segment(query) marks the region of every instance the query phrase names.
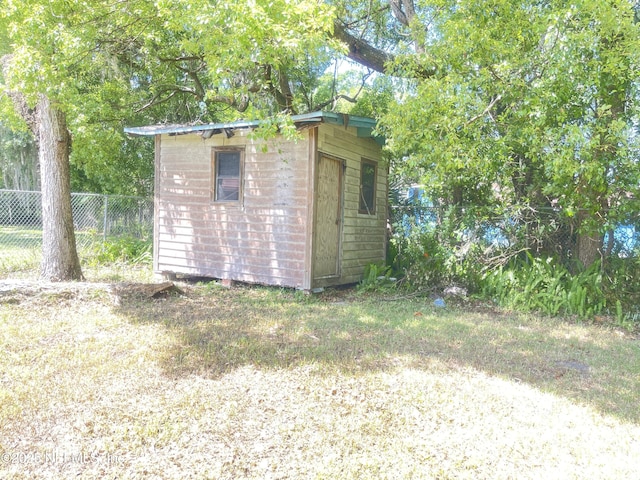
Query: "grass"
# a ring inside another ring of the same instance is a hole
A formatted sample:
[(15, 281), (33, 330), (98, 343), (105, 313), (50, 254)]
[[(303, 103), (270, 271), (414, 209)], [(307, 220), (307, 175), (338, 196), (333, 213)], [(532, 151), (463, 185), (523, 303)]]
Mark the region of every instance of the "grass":
[[(76, 243), (83, 272), (86, 277), (98, 281), (152, 281), (153, 275), (149, 268), (151, 263), (150, 242), (146, 240), (138, 240), (128, 236), (120, 237), (114, 236), (104, 239), (102, 235), (93, 231), (76, 231)], [(0, 226), (0, 278), (7, 276), (29, 278), (37, 277), (42, 257), (42, 230), (8, 226)]]
[(640, 477), (640, 341), (630, 333), (595, 324), (576, 324), (563, 320), (512, 314), (487, 308), (434, 310), (426, 299), (385, 300), (344, 290), (311, 297), (285, 289), (239, 287), (228, 290), (214, 284), (183, 286), (186, 295), (153, 300), (125, 294), (117, 306), (107, 288), (99, 285), (71, 284), (0, 292), (0, 448), (0, 478), (39, 478), (349, 478), (624, 479)]

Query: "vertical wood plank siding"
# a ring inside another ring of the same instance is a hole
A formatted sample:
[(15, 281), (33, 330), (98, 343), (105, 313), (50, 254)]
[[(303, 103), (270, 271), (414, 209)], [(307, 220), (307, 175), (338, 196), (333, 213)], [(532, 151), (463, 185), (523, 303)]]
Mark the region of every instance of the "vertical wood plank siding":
[[(387, 166), (381, 163), (381, 149), (372, 138), (359, 138), (355, 128), (323, 124), (320, 128), (318, 143), (318, 151), (345, 160), (346, 164), (344, 175), (344, 213), (342, 233), (342, 251), (340, 279), (316, 281), (316, 285), (346, 283), (358, 282), (362, 277), (365, 268), (368, 264), (384, 262), (386, 257), (387, 187)], [(376, 209), (374, 215), (358, 214), (360, 178), (360, 167), (362, 157), (377, 162)]]
[[(307, 222), (308, 204), (309, 146), (307, 135), (296, 143), (277, 141), (268, 142), (266, 154), (262, 142), (248, 139), (245, 131), (239, 130), (229, 140), (223, 135), (216, 135), (206, 141), (196, 134), (172, 136), (162, 135), (159, 142), (160, 158), (156, 172), (157, 240), (155, 267), (157, 272), (167, 272), (303, 288), (305, 273), (305, 252), (309, 227)], [(237, 203), (221, 203), (212, 201), (212, 150), (213, 146), (244, 147), (243, 198)]]

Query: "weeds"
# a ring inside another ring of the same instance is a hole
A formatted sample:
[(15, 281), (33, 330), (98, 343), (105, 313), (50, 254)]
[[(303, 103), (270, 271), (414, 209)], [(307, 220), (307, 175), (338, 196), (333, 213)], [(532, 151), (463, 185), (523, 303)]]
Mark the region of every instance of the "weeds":
[(392, 277), (392, 271), (390, 266), (374, 264), (369, 264), (365, 269), (363, 277), (358, 286), (358, 291), (363, 292), (385, 291), (395, 288), (396, 284), (396, 278)]
[(500, 306), (524, 311), (539, 312), (552, 316), (565, 315), (588, 318), (603, 312), (607, 305), (602, 288), (602, 276), (599, 262), (595, 263), (587, 269), (573, 276), (566, 268), (551, 258), (535, 258), (529, 254), (524, 260), (518, 259), (485, 274), (481, 282), (481, 297), (493, 299)]
[(96, 242), (83, 251), (83, 257), (88, 265), (93, 266), (104, 264), (124, 263), (132, 265), (140, 265), (145, 264), (150, 265), (152, 258), (152, 243), (148, 240), (144, 240), (133, 237), (126, 236), (111, 238), (100, 242)]

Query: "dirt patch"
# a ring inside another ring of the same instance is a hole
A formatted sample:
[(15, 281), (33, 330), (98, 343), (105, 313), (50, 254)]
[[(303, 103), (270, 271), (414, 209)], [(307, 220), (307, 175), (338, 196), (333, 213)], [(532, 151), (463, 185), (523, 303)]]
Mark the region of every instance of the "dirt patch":
[(48, 303), (62, 303), (69, 300), (90, 296), (110, 295), (115, 305), (119, 305), (126, 299), (150, 299), (165, 298), (170, 295), (185, 293), (184, 289), (177, 286), (172, 282), (154, 283), (138, 283), (124, 282), (114, 283), (92, 282), (51, 282), (35, 280), (21, 280), (3, 279), (0, 283), (0, 304), (19, 304), (32, 299), (44, 300)]

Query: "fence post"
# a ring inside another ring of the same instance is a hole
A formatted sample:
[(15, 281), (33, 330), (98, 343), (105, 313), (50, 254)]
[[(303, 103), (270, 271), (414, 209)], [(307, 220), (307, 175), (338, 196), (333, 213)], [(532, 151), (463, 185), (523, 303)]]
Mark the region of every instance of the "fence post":
[(104, 194), (104, 212), (103, 233), (103, 242), (106, 242), (107, 231), (108, 225), (108, 196)]

